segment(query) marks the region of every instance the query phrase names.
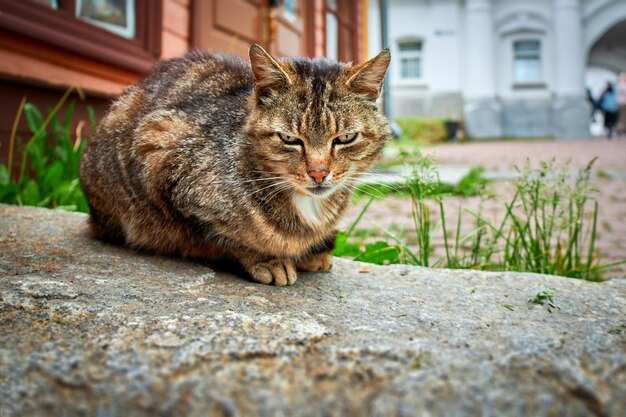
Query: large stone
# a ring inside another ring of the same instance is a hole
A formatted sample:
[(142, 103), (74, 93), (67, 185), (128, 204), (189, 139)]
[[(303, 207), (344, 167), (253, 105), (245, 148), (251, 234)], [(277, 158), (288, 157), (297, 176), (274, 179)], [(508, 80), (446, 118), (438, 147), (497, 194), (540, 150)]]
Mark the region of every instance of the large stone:
[(551, 101), (547, 100), (511, 100), (502, 102), (503, 130), (503, 135), (507, 137), (520, 137), (524, 138), (535, 137), (548, 137), (553, 135), (552, 112)]
[(502, 137), (502, 105), (495, 99), (474, 99), (472, 100), (467, 100), (464, 107), (464, 114), (466, 130), (470, 138), (479, 139), (490, 139)]
[(556, 138), (567, 139), (584, 138), (590, 135), (589, 125), (590, 121), (590, 108), (587, 100), (583, 97), (557, 97), (554, 101), (553, 115), (554, 119), (554, 135)]
[[(626, 279), (617, 279), (600, 284), (544, 275), (442, 270), (402, 266), (380, 267), (336, 259), (332, 273), (302, 274), (294, 287), (279, 288), (255, 284), (226, 272), (218, 272), (199, 262), (154, 256), (92, 240), (87, 234), (85, 215), (0, 205), (0, 416), (332, 416), (622, 416), (626, 407)], [(538, 292), (552, 287), (559, 310), (528, 303)]]

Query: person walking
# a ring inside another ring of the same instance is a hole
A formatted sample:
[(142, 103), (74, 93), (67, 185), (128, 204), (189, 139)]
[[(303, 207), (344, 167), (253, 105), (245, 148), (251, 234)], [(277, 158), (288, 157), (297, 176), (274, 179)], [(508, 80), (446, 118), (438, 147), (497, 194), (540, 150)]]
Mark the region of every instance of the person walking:
[(626, 72), (622, 72), (619, 77), (618, 81), (617, 90), (618, 118), (617, 128), (616, 130), (618, 134), (622, 135), (626, 134)]
[(604, 126), (607, 132), (607, 136), (610, 140), (614, 134), (618, 116), (618, 111), (617, 96), (614, 88), (611, 82), (608, 82), (606, 88), (598, 100), (600, 108), (604, 117)]

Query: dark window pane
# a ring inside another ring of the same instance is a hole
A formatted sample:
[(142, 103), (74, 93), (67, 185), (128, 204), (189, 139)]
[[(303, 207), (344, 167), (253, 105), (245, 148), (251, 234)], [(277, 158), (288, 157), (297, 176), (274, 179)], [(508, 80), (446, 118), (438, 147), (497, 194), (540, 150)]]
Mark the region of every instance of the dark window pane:
[(539, 42), (537, 41), (517, 41), (519, 42), (515, 42), (514, 47), (515, 53), (533, 53), (538, 54), (539, 52)]
[(400, 51), (421, 51), (421, 42), (416, 41), (414, 42), (404, 42), (400, 43), (399, 47)]

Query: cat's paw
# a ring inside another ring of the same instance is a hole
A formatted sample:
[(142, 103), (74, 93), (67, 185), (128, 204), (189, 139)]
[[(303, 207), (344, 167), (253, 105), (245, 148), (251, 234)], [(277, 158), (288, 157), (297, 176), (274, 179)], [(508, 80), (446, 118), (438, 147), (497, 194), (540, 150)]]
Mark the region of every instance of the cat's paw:
[(274, 259), (266, 262), (260, 262), (248, 268), (248, 272), (255, 281), (265, 284), (272, 284), (276, 286), (280, 286), (293, 285), (297, 279), (297, 273), (294, 264), (288, 261), (279, 259)]
[(296, 264), (298, 270), (312, 272), (324, 272), (330, 270), (332, 267), (332, 257), (330, 253), (326, 252), (327, 253), (316, 254), (309, 257), (301, 261)]

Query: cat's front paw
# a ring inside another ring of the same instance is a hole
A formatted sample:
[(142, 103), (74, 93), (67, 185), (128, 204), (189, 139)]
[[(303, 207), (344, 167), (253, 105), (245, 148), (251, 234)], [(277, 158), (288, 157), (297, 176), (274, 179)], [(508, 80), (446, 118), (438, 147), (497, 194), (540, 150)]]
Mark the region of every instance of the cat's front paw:
[(247, 267), (248, 272), (255, 281), (265, 284), (272, 284), (278, 286), (293, 285), (297, 279), (297, 273), (294, 264), (288, 261), (279, 259), (274, 259), (269, 261), (257, 263), (248, 268)]
[(327, 253), (322, 253), (313, 255), (301, 261), (296, 264), (298, 270), (312, 272), (324, 272), (330, 270), (332, 266), (332, 257), (330, 253), (326, 252)]

